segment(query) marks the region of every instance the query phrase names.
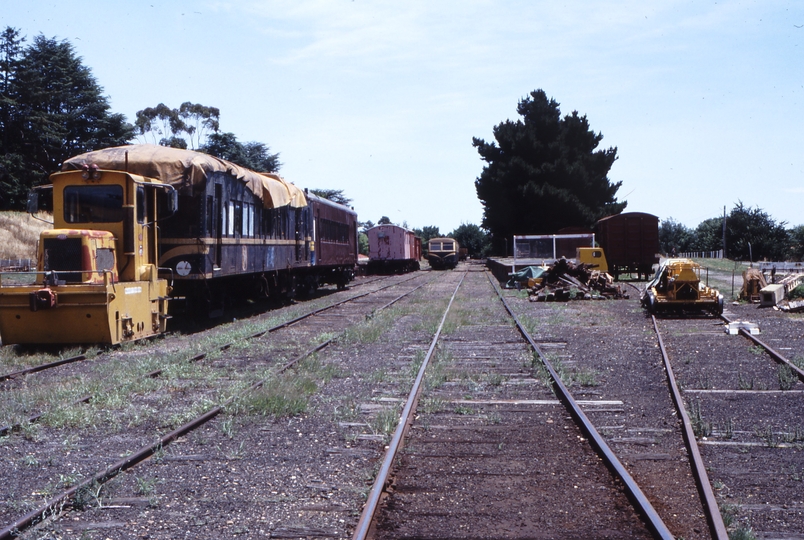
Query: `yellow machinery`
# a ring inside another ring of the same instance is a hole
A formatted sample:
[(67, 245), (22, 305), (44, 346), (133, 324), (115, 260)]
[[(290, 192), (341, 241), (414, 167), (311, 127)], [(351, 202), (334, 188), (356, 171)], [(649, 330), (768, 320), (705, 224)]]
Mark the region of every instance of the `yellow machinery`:
[(697, 308), (707, 310), (715, 314), (722, 314), (724, 302), (723, 297), (718, 291), (703, 284), (700, 279), (701, 266), (690, 259), (675, 258), (665, 260), (660, 266), (654, 277), (647, 285), (641, 296), (642, 305), (652, 313), (674, 309)]
[(600, 271), (601, 272), (608, 273), (609, 269), (604, 250), (600, 247), (580, 247), (576, 249), (576, 257), (579, 263), (583, 263), (592, 268)]
[[(82, 170), (56, 173), (51, 176), (54, 230), (43, 231), (38, 244), (37, 272), (0, 274), (0, 338), (3, 344), (80, 343), (117, 343), (136, 340), (164, 332), (167, 318), (168, 280), (158, 278), (157, 208), (167, 208), (167, 215), (175, 212), (177, 199), (173, 188), (156, 180), (124, 172), (99, 170), (90, 166)], [(29, 212), (37, 209), (38, 195), (35, 191), (29, 202)]]

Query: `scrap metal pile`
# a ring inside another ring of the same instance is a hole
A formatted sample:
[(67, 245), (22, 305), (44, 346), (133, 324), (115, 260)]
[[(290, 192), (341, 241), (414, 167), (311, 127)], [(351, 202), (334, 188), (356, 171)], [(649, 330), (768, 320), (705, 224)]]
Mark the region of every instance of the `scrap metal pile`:
[(596, 270), (584, 263), (576, 263), (561, 257), (554, 264), (546, 266), (529, 266), (515, 273), (509, 274), (510, 278), (505, 288), (527, 289), (530, 301), (565, 301), (573, 299), (609, 299), (628, 298), (628, 295), (620, 285), (614, 283), (613, 277), (607, 273)]

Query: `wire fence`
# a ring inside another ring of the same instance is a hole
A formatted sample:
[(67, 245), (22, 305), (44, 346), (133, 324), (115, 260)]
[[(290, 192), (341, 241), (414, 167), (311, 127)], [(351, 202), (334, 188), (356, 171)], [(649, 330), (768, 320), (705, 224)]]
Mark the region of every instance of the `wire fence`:
[(723, 250), (719, 250), (715, 251), (708, 251), (686, 252), (678, 254), (678, 257), (687, 258), (708, 258), (719, 259), (723, 258)]

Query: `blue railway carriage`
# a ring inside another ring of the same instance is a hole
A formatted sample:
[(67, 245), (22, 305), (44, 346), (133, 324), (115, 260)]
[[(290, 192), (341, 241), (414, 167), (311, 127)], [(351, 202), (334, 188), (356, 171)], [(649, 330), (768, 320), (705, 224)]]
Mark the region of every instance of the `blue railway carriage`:
[(87, 153), (68, 160), (64, 165), (65, 170), (93, 165), (101, 169), (122, 170), (158, 179), (174, 187), (178, 193), (178, 210), (173, 217), (160, 223), (159, 267), (161, 273), (171, 275), (174, 296), (185, 299), (188, 309), (218, 314), (229, 300), (241, 297), (267, 296), (285, 298), (315, 290), (319, 285), (330, 283), (342, 288), (353, 278), (357, 255), (357, 214), (351, 209), (308, 193), (274, 174), (255, 172), (203, 153), (151, 145), (129, 145)]
[(428, 241), (428, 248), (427, 259), (431, 267), (436, 270), (445, 269), (453, 269), (458, 264), (459, 258), (460, 247), (458, 242), (452, 238), (441, 237), (437, 238), (433, 238)]

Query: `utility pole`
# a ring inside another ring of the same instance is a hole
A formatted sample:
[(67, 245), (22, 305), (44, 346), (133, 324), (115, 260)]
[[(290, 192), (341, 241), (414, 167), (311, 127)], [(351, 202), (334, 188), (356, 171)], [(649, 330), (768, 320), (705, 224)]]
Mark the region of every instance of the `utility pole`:
[(724, 205), (723, 219), (722, 234), (722, 242), (723, 258), (727, 258), (726, 247), (726, 206)]

